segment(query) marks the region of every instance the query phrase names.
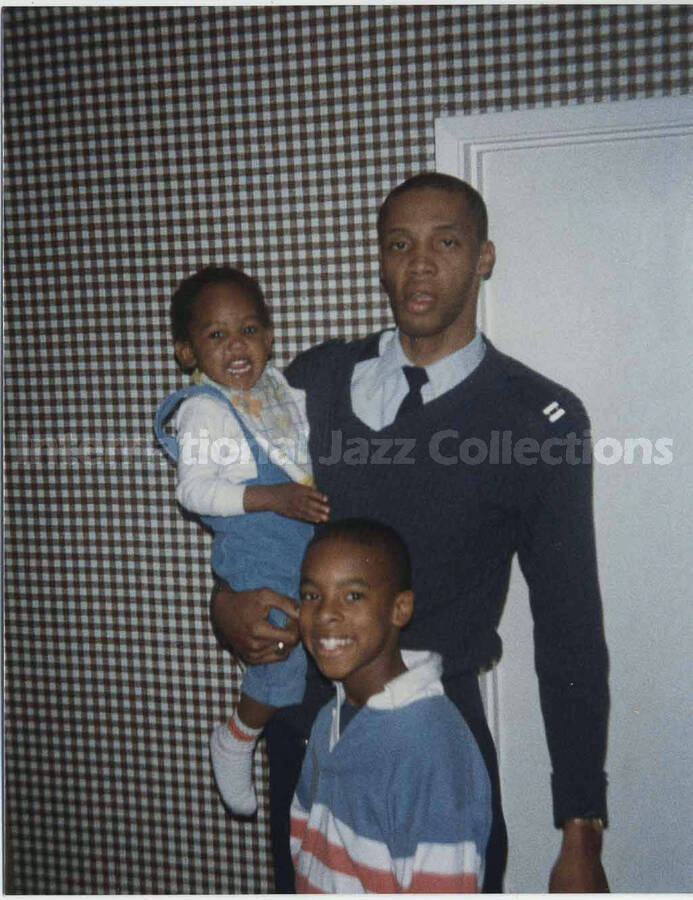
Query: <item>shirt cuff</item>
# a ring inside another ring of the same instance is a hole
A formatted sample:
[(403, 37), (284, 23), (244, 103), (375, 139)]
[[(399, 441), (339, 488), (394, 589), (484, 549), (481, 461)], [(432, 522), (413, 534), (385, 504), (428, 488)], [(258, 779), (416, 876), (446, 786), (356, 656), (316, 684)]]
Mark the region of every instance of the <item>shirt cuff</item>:
[(191, 480), (181, 480), (176, 489), (176, 499), (184, 508), (198, 515), (207, 516), (235, 516), (245, 514), (244, 502), (245, 484), (237, 484), (219, 479), (207, 479), (203, 482)]
[(568, 778), (552, 775), (552, 785), (554, 824), (558, 828), (562, 827), (564, 820), (574, 818), (601, 819), (606, 827), (608, 823), (608, 819), (606, 799), (607, 775), (602, 771), (587, 782), (583, 781), (578, 782)]

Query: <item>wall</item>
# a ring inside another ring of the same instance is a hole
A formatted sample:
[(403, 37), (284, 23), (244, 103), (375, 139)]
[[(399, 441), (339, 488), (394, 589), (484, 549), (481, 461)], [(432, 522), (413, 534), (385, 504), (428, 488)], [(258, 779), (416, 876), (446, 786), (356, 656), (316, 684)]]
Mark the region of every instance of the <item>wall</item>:
[(236, 823), (223, 812), (212, 785), (206, 750), (207, 734), (237, 694), (237, 671), (209, 634), (209, 538), (175, 509), (171, 470), (152, 443), (150, 422), (158, 398), (184, 381), (174, 364), (167, 334), (166, 303), (179, 279), (209, 261), (233, 261), (260, 277), (274, 306), (278, 362), (328, 336), (361, 334), (390, 321), (379, 291), (373, 225), (378, 203), (392, 184), (434, 163), (433, 120), (440, 115), (688, 92), (690, 7), (524, 7), (410, 6), (406, 7), (6, 8), (3, 12), (5, 115), (5, 667), (6, 830), (12, 890), (21, 893), (253, 893), (270, 889), (264, 755), (257, 757), (263, 807), (255, 824)]

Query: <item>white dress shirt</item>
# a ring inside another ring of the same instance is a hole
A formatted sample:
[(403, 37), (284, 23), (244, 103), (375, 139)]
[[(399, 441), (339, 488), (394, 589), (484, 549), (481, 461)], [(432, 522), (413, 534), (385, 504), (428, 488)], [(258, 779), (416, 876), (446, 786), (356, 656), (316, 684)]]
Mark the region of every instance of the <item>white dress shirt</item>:
[[(403, 366), (412, 364), (402, 349), (397, 328), (383, 332), (379, 342), (379, 356), (355, 364), (351, 383), (351, 401), (354, 414), (373, 430), (380, 430), (393, 422), (400, 405), (409, 390), (409, 386), (403, 371)], [(481, 333), (477, 332), (472, 341), (460, 349), (424, 367), (429, 380), (421, 388), (422, 403), (427, 403), (458, 385), (475, 370), (482, 360), (486, 349)]]

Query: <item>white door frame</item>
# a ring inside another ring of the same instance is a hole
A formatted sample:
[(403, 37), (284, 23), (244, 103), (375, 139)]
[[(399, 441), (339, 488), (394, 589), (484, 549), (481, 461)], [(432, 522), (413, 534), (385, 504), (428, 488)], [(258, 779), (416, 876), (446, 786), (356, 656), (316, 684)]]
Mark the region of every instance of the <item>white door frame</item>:
[[(693, 122), (693, 96), (684, 96), (568, 106), (440, 118), (435, 121), (436, 171), (461, 177), (484, 195), (484, 161), (486, 156), (495, 152), (568, 143), (585, 143), (642, 138), (643, 134), (666, 135), (689, 133)], [(498, 687), (496, 671), (494, 667), (481, 678), (481, 689), (489, 724), (496, 746), (500, 747), (500, 711), (498, 707)], [(478, 320), (481, 331), (486, 328), (486, 311), (482, 287), (479, 303)], [(638, 122), (637, 128), (633, 128), (634, 120)]]
[[(485, 194), (485, 167), (493, 154), (560, 146), (595, 145), (663, 138), (690, 137), (693, 133), (693, 96), (683, 96), (620, 101), (437, 119), (435, 125), (436, 169), (463, 178)], [(503, 722), (499, 702), (501, 684), (495, 667), (480, 680), (490, 728), (499, 751), (503, 744), (502, 735)], [(479, 326), (493, 336), (482, 287), (479, 308)], [(501, 316), (502, 301), (493, 305), (493, 316)], [(677, 866), (681, 872), (685, 864), (680, 861), (683, 844), (678, 850)], [(546, 820), (546, 839), (551, 840), (550, 821)], [(656, 810), (652, 810), (653, 815), (652, 830), (657, 831)], [(672, 715), (690, 715), (686, 710), (672, 710)], [(489, 298), (493, 297), (493, 279), (487, 288)], [(693, 828), (692, 822), (681, 822), (682, 829)], [(685, 697), (691, 686), (679, 685)], [(629, 851), (638, 854), (638, 847), (634, 846)], [(628, 864), (625, 860), (621, 869), (627, 870)], [(617, 837), (616, 833), (611, 840), (612, 847)], [(542, 890), (541, 883), (532, 890)], [(662, 867), (666, 867), (666, 860), (661, 859)], [(689, 868), (693, 876), (693, 860)], [(637, 885), (626, 889), (638, 890)], [(614, 884), (616, 890), (624, 889)]]

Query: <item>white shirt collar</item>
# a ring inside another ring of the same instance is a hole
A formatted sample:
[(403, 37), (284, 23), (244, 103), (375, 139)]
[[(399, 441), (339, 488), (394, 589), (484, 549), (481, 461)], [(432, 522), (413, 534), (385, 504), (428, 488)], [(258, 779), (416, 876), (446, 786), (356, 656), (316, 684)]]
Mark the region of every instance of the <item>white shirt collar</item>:
[[(477, 332), (472, 340), (462, 348), (424, 367), (429, 380), (422, 390), (422, 395), (428, 399), (436, 398), (457, 385), (477, 367), (483, 358), (486, 348), (481, 333)], [(400, 374), (403, 366), (413, 364), (403, 351), (399, 337), (399, 329), (393, 329), (385, 332), (381, 337), (379, 346), (380, 360), (380, 375), (384, 379), (396, 374)]]
[[(403, 366), (412, 364), (401, 347), (398, 329), (388, 329), (381, 334), (378, 346), (378, 356), (372, 356), (357, 363), (354, 368), (351, 381), (351, 403), (354, 414), (372, 429), (378, 431), (392, 423), (403, 399), (409, 391), (408, 383), (403, 371)], [(421, 396), (424, 403), (432, 401), (460, 384), (482, 361), (486, 347), (481, 333), (477, 333), (468, 345), (425, 367), (429, 380), (421, 389)]]
[[(415, 651), (401, 650), (402, 658), (407, 670), (386, 684), (382, 690), (368, 699), (366, 706), (378, 710), (391, 710), (403, 707), (423, 698), (443, 695), (444, 691), (441, 680), (443, 668), (441, 655), (431, 651)], [(345, 700), (345, 691), (342, 682), (335, 682), (337, 696), (332, 711), (329, 746), (331, 751), (340, 738), (341, 732), (340, 718), (341, 708)]]

